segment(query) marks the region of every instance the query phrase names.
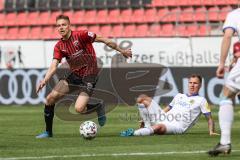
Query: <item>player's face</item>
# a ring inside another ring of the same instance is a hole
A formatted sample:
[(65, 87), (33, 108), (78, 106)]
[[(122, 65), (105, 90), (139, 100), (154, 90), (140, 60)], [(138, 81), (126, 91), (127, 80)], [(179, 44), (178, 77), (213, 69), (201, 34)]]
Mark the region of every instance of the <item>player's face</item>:
[(199, 79), (196, 77), (191, 77), (188, 82), (188, 85), (189, 95), (197, 94), (199, 91), (201, 87), (201, 85)]
[(70, 32), (70, 25), (69, 21), (68, 21), (64, 19), (59, 19), (59, 21), (58, 19), (56, 23), (58, 32), (63, 38), (66, 38)]

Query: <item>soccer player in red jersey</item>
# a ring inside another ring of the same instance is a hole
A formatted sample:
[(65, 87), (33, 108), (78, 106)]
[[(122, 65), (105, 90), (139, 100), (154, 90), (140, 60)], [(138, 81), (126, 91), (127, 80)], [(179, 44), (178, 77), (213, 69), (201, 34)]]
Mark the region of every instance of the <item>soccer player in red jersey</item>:
[[(37, 94), (41, 90), (55, 73), (57, 69), (59, 62), (61, 62), (62, 58), (65, 57), (70, 67), (71, 73), (68, 77), (59, 81), (51, 92), (47, 95), (45, 105), (44, 114), (46, 126), (46, 131), (36, 137), (37, 138), (44, 138), (53, 137), (52, 128), (54, 113), (54, 109), (55, 103), (59, 100), (71, 90), (71, 85), (80, 86), (80, 90), (79, 94), (75, 103), (75, 108), (76, 112), (80, 113), (84, 113), (97, 107), (97, 114), (100, 127), (104, 125), (106, 121), (104, 103), (99, 103), (94, 106), (92, 105), (88, 105), (89, 100), (95, 86), (97, 79), (98, 71), (96, 54), (92, 44), (94, 42), (100, 42), (105, 44), (111, 48), (119, 52), (125, 57), (127, 58), (132, 56), (131, 49), (124, 50), (119, 48), (117, 44), (109, 39), (99, 36), (92, 32), (86, 30), (74, 31), (71, 30), (69, 17), (64, 15), (59, 15), (56, 19), (56, 23), (58, 32), (61, 36), (61, 39), (57, 43), (54, 48), (54, 53), (52, 62), (44, 78), (37, 87), (36, 90)], [(77, 88), (79, 89), (79, 87), (74, 87)]]

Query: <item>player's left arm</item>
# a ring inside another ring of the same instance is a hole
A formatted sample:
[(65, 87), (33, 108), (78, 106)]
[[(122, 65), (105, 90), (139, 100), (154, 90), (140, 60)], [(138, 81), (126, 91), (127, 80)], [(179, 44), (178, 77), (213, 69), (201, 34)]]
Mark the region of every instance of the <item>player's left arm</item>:
[(95, 42), (100, 42), (105, 44), (109, 47), (121, 53), (123, 56), (127, 58), (132, 57), (132, 53), (131, 49), (128, 49), (124, 50), (119, 47), (116, 43), (109, 39), (98, 35), (96, 35)]
[(219, 135), (219, 134), (215, 132), (215, 124), (211, 114), (211, 112), (207, 114), (204, 114), (208, 122), (209, 135), (211, 136), (215, 135)]
[(211, 108), (208, 104), (207, 100), (204, 98), (200, 106), (201, 110), (201, 111), (205, 116), (207, 120), (208, 124), (209, 135), (211, 136), (215, 135), (219, 135), (219, 134), (215, 132), (215, 124), (211, 114)]

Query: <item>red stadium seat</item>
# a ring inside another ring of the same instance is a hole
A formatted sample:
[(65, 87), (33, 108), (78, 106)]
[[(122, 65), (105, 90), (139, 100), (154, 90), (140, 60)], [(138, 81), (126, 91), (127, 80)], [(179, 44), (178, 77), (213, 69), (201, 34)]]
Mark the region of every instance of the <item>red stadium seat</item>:
[(111, 28), (112, 30), (111, 25), (103, 25), (105, 26), (101, 26), (100, 29), (101, 35), (105, 37), (109, 37), (112, 36), (111, 33)]
[(82, 11), (75, 11), (73, 14), (72, 18), (70, 18), (72, 24), (82, 24), (85, 18), (85, 12), (81, 10)]
[(197, 25), (198, 24), (193, 24), (188, 26), (187, 25), (187, 29), (186, 32), (187, 30), (186, 35), (189, 36), (194, 36), (198, 34), (198, 29), (199, 29)]
[(18, 39), (18, 28), (16, 27), (12, 27), (14, 28), (9, 28), (7, 32), (7, 37), (5, 38), (11, 40), (14, 39)]
[(205, 7), (199, 7), (201, 8), (197, 8), (195, 11), (195, 15), (194, 13), (193, 20), (196, 21), (206, 21), (207, 17), (207, 11)]
[(0, 28), (0, 39), (2, 40), (6, 39), (4, 38), (7, 37), (6, 32), (7, 34), (7, 30), (4, 26), (4, 28)]
[(72, 23), (74, 12), (75, 11), (64, 11), (63, 14), (64, 15), (68, 16), (70, 19), (71, 23)]
[(225, 6), (227, 7), (223, 7), (220, 11), (219, 16), (219, 20), (220, 20), (224, 21), (226, 18), (227, 14), (231, 11), (232, 11), (232, 8), (229, 6)]
[(136, 26), (132, 24), (128, 25), (127, 24), (124, 28), (123, 35), (123, 37), (135, 37)]
[(131, 20), (132, 13), (131, 9), (123, 9), (125, 10), (121, 10), (120, 21), (120, 22), (124, 23), (128, 23), (132, 21)]
[(109, 20), (108, 15), (108, 11), (104, 9), (105, 10), (98, 10), (97, 12), (96, 19), (96, 23), (99, 23), (101, 24), (104, 23), (102, 24), (107, 23), (108, 18)]
[(82, 30), (89, 30), (89, 28), (88, 27), (84, 25), (79, 25), (81, 26), (77, 26), (76, 29), (77, 31)]
[(176, 33), (176, 35), (181, 36), (186, 36), (187, 35), (186, 32), (187, 32), (186, 29), (186, 25), (179, 25), (175, 27)]
[(1, 21), (0, 26), (5, 26), (5, 14), (1, 13), (0, 13), (0, 23)]
[(161, 34), (161, 28), (160, 24), (154, 24), (150, 26), (149, 29), (149, 36), (156, 37), (160, 36)]
[(32, 39), (42, 39), (41, 34), (41, 27), (32, 27), (31, 30), (29, 38)]
[(4, 8), (4, 0), (0, 0), (0, 10), (1, 12)]
[(152, 0), (152, 6), (156, 7), (165, 6), (163, 2), (163, 0)]
[(212, 7), (208, 9), (208, 19), (211, 21), (218, 21), (219, 20), (218, 17), (219, 13), (219, 9), (216, 5), (215, 7)]
[(202, 6), (202, 0), (188, 0), (189, 5), (194, 6)]
[(44, 27), (43, 26), (42, 31), (41, 37), (44, 39), (51, 39), (52, 37), (53, 32), (53, 28), (51, 27)]
[(161, 36), (175, 36), (175, 32), (173, 24), (163, 24), (162, 27), (161, 32)]
[(89, 26), (88, 29), (90, 32), (94, 32), (96, 34), (100, 34), (100, 27), (97, 25), (92, 25), (94, 26)]
[(115, 9), (113, 10), (109, 10), (109, 17), (108, 22), (113, 23), (119, 23), (120, 21), (120, 10), (119, 9)]
[(114, 25), (112, 28), (112, 36), (115, 37), (123, 37), (123, 34), (122, 36), (123, 32), (123, 26), (121, 25)]
[(158, 20), (157, 15), (156, 9), (154, 8), (150, 8), (152, 9), (145, 9), (144, 20), (142, 21), (147, 22), (156, 22)]
[(165, 6), (178, 6), (178, 0), (162, 0), (162, 4)]
[(214, 5), (214, 4), (213, 0), (202, 0), (202, 5), (207, 6), (209, 6)]
[(133, 13), (131, 17), (131, 22), (140, 23), (142, 23), (144, 20), (144, 12), (145, 14), (144, 9), (136, 9), (132, 11), (134, 12)]
[(187, 21), (190, 22), (188, 21), (192, 22), (193, 21), (193, 17), (194, 9), (191, 7), (187, 8), (185, 8), (181, 13), (179, 19), (179, 21), (185, 22)]
[(49, 12), (40, 12), (39, 15), (37, 24), (40, 25), (48, 25), (49, 20), (50, 16)]
[(16, 23), (16, 13), (8, 13), (7, 15), (6, 13), (5, 20), (6, 18), (5, 25), (10, 26), (14, 26)]
[(85, 12), (85, 16), (83, 18), (83, 23), (91, 24), (95, 24), (97, 20), (96, 17), (96, 10), (86, 10)]
[(26, 25), (27, 21), (29, 21), (29, 19), (27, 17), (27, 13), (23, 12), (21, 12), (17, 14), (17, 18), (18, 22), (17, 20), (16, 25)]
[[(59, 11), (54, 11), (56, 12), (51, 12), (50, 16), (48, 20), (48, 24), (51, 25), (55, 25), (56, 23), (56, 17), (61, 14), (63, 14)], [(70, 16), (69, 18), (71, 18)]]
[(142, 25), (137, 25), (136, 30), (136, 35), (134, 36), (139, 37), (146, 37), (150, 34), (148, 33), (149, 29), (147, 24), (146, 24), (140, 24)]
[(158, 21), (162, 21), (169, 15), (170, 11), (168, 9), (164, 8), (160, 9), (157, 11), (157, 16), (156, 16), (158, 19)]
[(183, 6), (187, 6), (190, 5), (189, 2), (189, 0), (180, 0), (182, 1), (177, 1), (177, 5)]
[(201, 25), (199, 28), (199, 30), (198, 35), (201, 36), (206, 36), (210, 35), (211, 27), (206, 25)]
[(39, 20), (39, 13), (37, 12), (29, 12), (27, 17), (28, 19), (26, 22), (27, 25), (37, 25)]
[(230, 0), (212, 0), (213, 4), (216, 5), (226, 5), (228, 3), (226, 2)]
[(224, 4), (237, 5), (238, 5), (239, 1), (240, 0), (226, 0), (226, 3)]
[(166, 15), (165, 18), (164, 16), (162, 21), (165, 22), (174, 22), (178, 21), (179, 17), (179, 16), (181, 13), (182, 12), (180, 8), (174, 8), (170, 10), (168, 15)]
[(28, 39), (29, 37), (30, 28), (28, 27), (23, 27), (19, 29), (18, 34), (18, 39)]

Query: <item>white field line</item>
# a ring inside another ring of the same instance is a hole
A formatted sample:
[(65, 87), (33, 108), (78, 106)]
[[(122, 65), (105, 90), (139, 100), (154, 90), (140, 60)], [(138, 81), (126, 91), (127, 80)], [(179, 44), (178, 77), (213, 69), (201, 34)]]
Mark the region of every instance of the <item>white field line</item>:
[[(115, 157), (122, 156), (147, 156), (162, 155), (166, 155), (183, 154), (198, 154), (205, 153), (208, 151), (203, 151), (204, 150), (200, 151), (181, 151), (163, 152), (151, 152), (139, 153), (141, 152), (133, 153), (121, 153), (103, 154), (88, 154), (70, 155), (56, 155), (48, 156), (24, 157), (14, 157), (4, 158), (0, 158), (0, 160), (20, 160), (37, 159), (45, 159), (62, 158), (69, 158), (92, 157), (112, 157), (117, 156)], [(240, 150), (234, 150), (231, 152), (240, 152)]]

